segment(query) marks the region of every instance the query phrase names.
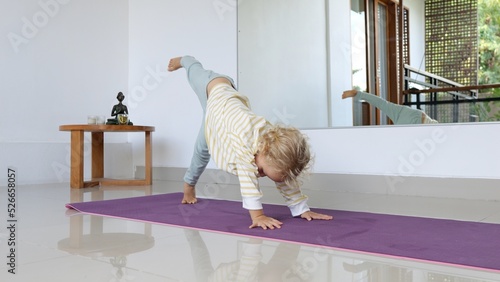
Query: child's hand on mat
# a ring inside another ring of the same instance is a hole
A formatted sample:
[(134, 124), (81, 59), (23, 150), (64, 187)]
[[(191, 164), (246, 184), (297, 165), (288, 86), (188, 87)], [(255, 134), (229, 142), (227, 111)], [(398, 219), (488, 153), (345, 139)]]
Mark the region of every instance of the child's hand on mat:
[(309, 221), (313, 220), (314, 219), (325, 220), (329, 220), (333, 219), (333, 216), (322, 214), (310, 211), (307, 211), (301, 214), (301, 218), (303, 218)]
[(252, 220), (252, 225), (248, 228), (260, 227), (265, 230), (270, 229), (280, 228), (283, 223), (273, 218), (263, 215), (261, 215), (256, 218)]
[(249, 228), (260, 227), (265, 230), (270, 229), (280, 228), (283, 223), (273, 218), (266, 216), (263, 212), (263, 210), (250, 210), (250, 215), (252, 219), (252, 225), (249, 226)]

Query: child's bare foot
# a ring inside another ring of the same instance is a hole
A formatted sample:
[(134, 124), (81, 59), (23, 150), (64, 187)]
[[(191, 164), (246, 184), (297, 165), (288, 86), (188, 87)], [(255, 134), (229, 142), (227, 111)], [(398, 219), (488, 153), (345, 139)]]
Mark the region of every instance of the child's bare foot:
[(195, 204), (197, 201), (195, 190), (195, 187), (190, 185), (186, 183), (184, 183), (184, 195), (181, 203), (184, 204)]
[(178, 69), (182, 67), (181, 62), (181, 57), (175, 57), (177, 58), (172, 58), (169, 63), (168, 67), (168, 71), (173, 72), (171, 71), (176, 71)]
[(344, 99), (353, 97), (357, 95), (357, 90), (348, 90), (343, 92), (342, 99)]

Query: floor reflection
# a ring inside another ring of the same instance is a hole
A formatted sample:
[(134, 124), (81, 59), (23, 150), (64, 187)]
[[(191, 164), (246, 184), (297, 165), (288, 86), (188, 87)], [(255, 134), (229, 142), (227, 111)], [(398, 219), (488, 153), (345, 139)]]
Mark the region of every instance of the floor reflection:
[(267, 281), (271, 282), (278, 281), (308, 281), (306, 275), (301, 275), (298, 271), (298, 266), (296, 262), (300, 249), (300, 245), (284, 243), (280, 243), (274, 250), (274, 253), (268, 261), (264, 262), (262, 252), (263, 240), (258, 238), (250, 238), (238, 241), (238, 259), (233, 261), (223, 262), (214, 267), (207, 247), (199, 231), (186, 229), (184, 230), (187, 241), (189, 244), (193, 262), (193, 271), (196, 273), (196, 282), (213, 281)]
[[(372, 254), (366, 254), (347, 251), (321, 248), (317, 247), (238, 236), (221, 235), (228, 237), (223, 247), (218, 244), (212, 245), (211, 232), (203, 232), (185, 229), (184, 233), (190, 249), (192, 260), (192, 268), (197, 282), (206, 281), (355, 281), (378, 282), (404, 282), (427, 281), (450, 282), (456, 281), (465, 282), (483, 282), (500, 281), (493, 277), (500, 278), (498, 274), (484, 272), (468, 268), (455, 267), (431, 262), (411, 260), (405, 258), (383, 257)], [(228, 260), (223, 258), (213, 259), (218, 253), (218, 248), (235, 249), (234, 259)]]
[[(154, 247), (155, 243), (155, 239), (152, 235), (152, 225), (149, 223), (142, 223), (143, 227), (142, 233), (134, 233), (129, 231), (125, 228), (111, 225), (104, 229), (104, 217), (87, 215), (72, 210), (68, 210), (69, 220), (69, 237), (60, 240), (57, 245), (58, 249), (74, 255), (85, 256), (93, 259), (106, 258), (112, 267), (112, 271), (115, 281), (123, 281), (127, 278), (125, 272), (127, 265), (127, 257), (132, 254), (145, 251)], [(140, 191), (144, 196), (152, 194), (152, 186), (135, 186), (133, 187), (97, 187), (81, 189), (71, 189), (70, 196), (70, 202), (85, 202), (85, 195), (90, 195), (90, 201), (97, 201), (104, 200), (106, 191)], [(120, 229), (126, 229), (121, 232)]]

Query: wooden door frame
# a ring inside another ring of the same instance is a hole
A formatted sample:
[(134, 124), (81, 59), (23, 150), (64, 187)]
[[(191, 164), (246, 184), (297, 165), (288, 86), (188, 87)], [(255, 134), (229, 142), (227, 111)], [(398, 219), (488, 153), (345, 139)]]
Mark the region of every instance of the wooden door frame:
[[(373, 22), (370, 22), (370, 17), (367, 12), (365, 23), (366, 24), (367, 40), (373, 40), (373, 42), (368, 41), (367, 56), (367, 74), (368, 90), (373, 94), (380, 96), (379, 82), (381, 78), (377, 75), (376, 68), (376, 64), (378, 60), (378, 51), (380, 47), (378, 43), (379, 33), (377, 17), (376, 17), (379, 4), (387, 6), (387, 28), (386, 41), (387, 51), (386, 58), (388, 59), (387, 72), (388, 89), (387, 100), (390, 102), (400, 104), (400, 81), (401, 69), (398, 63), (398, 55), (400, 60), (402, 59), (398, 42), (402, 43), (398, 34), (397, 35), (398, 11), (399, 7), (398, 3), (402, 1), (389, 0), (366, 0), (365, 5), (369, 11), (370, 2), (373, 1), (373, 5), (371, 10)], [(380, 111), (375, 108), (375, 122), (372, 118), (372, 112), (370, 109), (368, 113), (370, 124), (380, 125)], [(373, 59), (370, 55), (369, 47), (374, 46)], [(375, 86), (370, 78), (373, 74), (375, 71)], [(371, 29), (369, 25), (373, 25), (374, 36), (370, 36)]]

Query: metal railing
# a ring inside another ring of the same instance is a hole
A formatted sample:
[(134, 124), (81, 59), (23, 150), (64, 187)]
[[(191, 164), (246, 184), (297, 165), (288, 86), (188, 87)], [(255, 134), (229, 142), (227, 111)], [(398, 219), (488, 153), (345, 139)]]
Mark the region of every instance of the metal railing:
[[(403, 96), (405, 105), (423, 110), (431, 117), (437, 120), (441, 123), (446, 123), (488, 121), (495, 121), (500, 120), (500, 84), (465, 86), (458, 83), (430, 73), (416, 69), (408, 65), (405, 65), (404, 84)], [(493, 92), (484, 92), (488, 89), (493, 89)]]

